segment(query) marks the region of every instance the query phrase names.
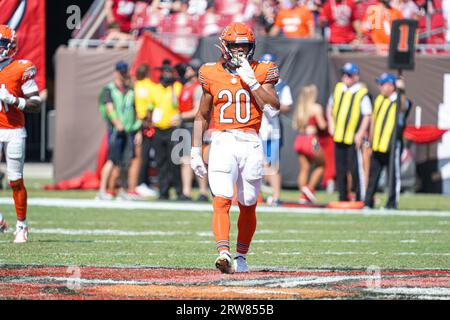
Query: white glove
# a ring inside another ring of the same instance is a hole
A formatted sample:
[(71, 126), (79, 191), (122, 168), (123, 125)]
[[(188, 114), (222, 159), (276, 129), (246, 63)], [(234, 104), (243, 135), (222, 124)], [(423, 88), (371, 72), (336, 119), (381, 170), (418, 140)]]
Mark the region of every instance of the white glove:
[(15, 105), (17, 102), (19, 110), (24, 110), (26, 103), (25, 99), (16, 97), (9, 92), (6, 87), (3, 83), (0, 87), (0, 101), (2, 101), (6, 104), (11, 105)]
[(252, 91), (257, 89), (261, 86), (260, 85), (256, 78), (254, 71), (251, 67), (248, 61), (243, 57), (239, 57), (240, 65), (236, 70), (241, 79), (249, 86)]
[(191, 150), (191, 167), (195, 174), (201, 178), (205, 178), (207, 174), (206, 166), (205, 165), (202, 158), (202, 154), (201, 147), (192, 147)]
[(17, 102), (17, 98), (9, 92), (6, 88), (5, 84), (2, 84), (0, 88), (0, 100), (9, 105), (15, 104)]

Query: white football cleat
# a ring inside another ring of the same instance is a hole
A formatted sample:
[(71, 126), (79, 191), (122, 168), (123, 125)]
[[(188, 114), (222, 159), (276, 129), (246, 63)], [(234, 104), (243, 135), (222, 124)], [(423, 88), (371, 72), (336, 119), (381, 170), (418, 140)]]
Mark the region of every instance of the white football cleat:
[(154, 197), (158, 196), (158, 192), (155, 190), (151, 188), (144, 183), (143, 183), (136, 187), (136, 191), (140, 196), (145, 197)]
[(16, 226), (16, 229), (14, 233), (15, 237), (14, 243), (26, 243), (28, 238), (28, 227), (26, 223), (20, 223), (18, 222)]
[(246, 258), (243, 256), (238, 256), (234, 258), (234, 271), (237, 273), (242, 273), (249, 272), (249, 268), (247, 264)]
[(103, 191), (99, 191), (96, 195), (95, 200), (114, 200), (114, 196), (108, 193)]
[(233, 273), (233, 271), (231, 257), (230, 253), (226, 251), (222, 251), (217, 259), (216, 258), (215, 264), (216, 268), (220, 270), (223, 273), (229, 274)]
[(0, 213), (0, 233), (4, 233), (7, 229), (7, 224), (2, 215)]

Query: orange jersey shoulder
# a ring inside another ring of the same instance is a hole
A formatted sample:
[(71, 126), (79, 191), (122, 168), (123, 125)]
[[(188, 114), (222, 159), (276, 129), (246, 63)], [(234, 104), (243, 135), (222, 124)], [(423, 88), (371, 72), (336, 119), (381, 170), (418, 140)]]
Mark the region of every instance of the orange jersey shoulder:
[(278, 81), (279, 79), (279, 71), (277, 65), (272, 62), (254, 62), (252, 66), (253, 66), (255, 73), (257, 79), (260, 84), (271, 83), (275, 85)]
[(199, 70), (199, 81), (202, 86), (206, 91), (210, 92), (210, 85), (214, 78), (217, 71), (217, 63), (205, 63), (207, 64), (203, 64)]
[(28, 60), (14, 60), (0, 71), (0, 83), (5, 84), (10, 93), (14, 94), (16, 96), (21, 97), (23, 94), (22, 89), (22, 85), (28, 81), (34, 79), (36, 74), (36, 68), (32, 62)]

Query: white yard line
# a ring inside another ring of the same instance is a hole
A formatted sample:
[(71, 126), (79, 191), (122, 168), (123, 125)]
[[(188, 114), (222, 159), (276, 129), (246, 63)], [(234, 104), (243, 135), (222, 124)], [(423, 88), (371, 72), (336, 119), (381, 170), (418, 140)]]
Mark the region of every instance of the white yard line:
[[(57, 207), (76, 208), (118, 209), (130, 210), (137, 209), (162, 210), (183, 211), (206, 212), (212, 212), (212, 204), (205, 204), (185, 202), (133, 201), (107, 201), (83, 199), (65, 199), (43, 198), (29, 198), (27, 203), (31, 206)], [(345, 214), (348, 215), (371, 216), (412, 216), (423, 217), (427, 216), (440, 217), (450, 217), (450, 211), (390, 210), (379, 209), (375, 210), (344, 210), (321, 208), (296, 208), (276, 207), (258, 206), (257, 212), (284, 213), (293, 213), (339, 215)], [(13, 198), (0, 198), (0, 204), (4, 204), (13, 205)], [(231, 211), (237, 212), (239, 207), (233, 206)]]
[(408, 295), (423, 295), (428, 296), (426, 295), (439, 296), (450, 296), (450, 288), (439, 287), (429, 288), (422, 288), (416, 287), (412, 288), (408, 287), (397, 287), (393, 288), (386, 288), (368, 289), (365, 290), (376, 293), (387, 294), (392, 294), (397, 295), (401, 294)]
[(72, 235), (102, 235), (125, 236), (164, 236), (187, 235), (193, 234), (189, 232), (185, 232), (167, 231), (169, 232), (152, 230), (142, 231), (119, 230), (101, 229), (74, 229), (52, 228), (30, 228), (30, 232), (37, 234), (49, 234)]

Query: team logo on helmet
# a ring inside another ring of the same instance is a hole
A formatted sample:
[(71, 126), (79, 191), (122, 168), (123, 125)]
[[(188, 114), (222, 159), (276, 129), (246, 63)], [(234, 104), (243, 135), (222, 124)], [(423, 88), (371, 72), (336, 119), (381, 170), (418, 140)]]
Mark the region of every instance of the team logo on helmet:
[(8, 26), (6, 25), (0, 25), (0, 61), (2, 61), (8, 58), (11, 58), (16, 54), (17, 50), (17, 39), (16, 32)]
[(247, 60), (250, 61), (252, 60), (255, 48), (255, 38), (252, 30), (246, 25), (242, 23), (232, 23), (225, 27), (221, 34), (219, 38), (220, 42), (220, 47), (222, 54), (223, 58), (230, 64), (235, 67), (238, 67), (240, 64), (237, 56), (233, 55), (230, 48), (231, 44), (249, 44), (249, 49), (246, 55)]

